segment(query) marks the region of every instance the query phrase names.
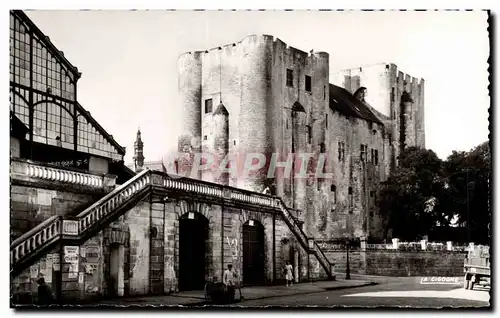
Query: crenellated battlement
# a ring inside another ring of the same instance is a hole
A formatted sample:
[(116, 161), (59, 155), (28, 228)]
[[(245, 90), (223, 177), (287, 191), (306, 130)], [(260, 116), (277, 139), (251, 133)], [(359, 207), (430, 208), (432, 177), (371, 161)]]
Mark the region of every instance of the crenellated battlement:
[(279, 46), (283, 47), (283, 53), (293, 55), (298, 55), (305, 59), (314, 57), (317, 58), (329, 58), (329, 53), (323, 51), (315, 52), (312, 49), (310, 52), (306, 52), (297, 48), (291, 46), (284, 42), (280, 39), (271, 35), (261, 34), (263, 35), (253, 34), (246, 37), (237, 42), (211, 48), (206, 50), (200, 51), (191, 51), (183, 53), (178, 56), (178, 60), (185, 56), (209, 54), (223, 50), (225, 51), (236, 50), (241, 49), (241, 46), (246, 46), (251, 40), (256, 41), (260, 38), (264, 42), (271, 44), (272, 42), (274, 45), (273, 47)]

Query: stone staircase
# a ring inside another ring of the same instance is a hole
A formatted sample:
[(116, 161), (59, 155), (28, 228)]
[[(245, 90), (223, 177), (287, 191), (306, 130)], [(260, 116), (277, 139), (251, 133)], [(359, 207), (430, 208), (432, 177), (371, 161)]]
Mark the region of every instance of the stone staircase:
[(62, 216), (53, 216), (12, 242), (10, 249), (11, 274), (15, 275), (35, 262), (46, 253), (58, 245), (79, 245), (103, 229), (149, 194), (155, 189), (166, 190), (179, 195), (208, 197), (212, 199), (227, 200), (237, 204), (249, 204), (279, 211), (282, 218), (303, 248), (315, 257), (330, 279), (334, 279), (333, 266), (313, 238), (307, 237), (289, 209), (280, 198), (253, 192), (192, 179), (172, 177), (158, 171), (144, 170), (74, 217)]

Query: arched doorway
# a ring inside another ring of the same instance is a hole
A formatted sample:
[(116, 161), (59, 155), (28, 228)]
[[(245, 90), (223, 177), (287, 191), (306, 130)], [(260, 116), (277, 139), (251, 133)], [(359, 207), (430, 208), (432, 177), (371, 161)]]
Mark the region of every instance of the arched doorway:
[(205, 283), (206, 263), (205, 259), (206, 253), (206, 244), (208, 237), (208, 230), (209, 222), (201, 213), (189, 212), (180, 217), (179, 222), (179, 290), (183, 291), (192, 290), (199, 290), (204, 288)]
[(261, 285), (264, 283), (265, 273), (265, 260), (264, 237), (264, 227), (260, 222), (253, 220), (248, 220), (243, 226), (243, 284), (248, 286), (251, 285)]

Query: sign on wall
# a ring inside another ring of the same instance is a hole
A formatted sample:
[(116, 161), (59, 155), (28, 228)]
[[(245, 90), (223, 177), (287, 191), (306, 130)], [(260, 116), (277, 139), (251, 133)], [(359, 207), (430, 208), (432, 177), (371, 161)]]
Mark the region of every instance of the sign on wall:
[(226, 236), (227, 242), (230, 247), (231, 252), (233, 260), (237, 260), (238, 258), (238, 240), (235, 238), (231, 240), (228, 236)]
[(52, 258), (53, 270), (56, 271), (60, 271), (60, 258), (58, 253), (54, 253), (53, 255), (52, 253)]
[(68, 274), (68, 278), (77, 278), (78, 276), (79, 253), (79, 246), (65, 246), (64, 249), (64, 262), (70, 265)]
[(44, 273), (45, 279), (45, 280), (47, 283), (51, 283), (52, 281), (53, 262), (53, 256), (52, 254), (48, 254), (46, 260), (46, 272)]
[(36, 279), (38, 276), (39, 270), (38, 265), (35, 265), (30, 267), (30, 276), (32, 279)]

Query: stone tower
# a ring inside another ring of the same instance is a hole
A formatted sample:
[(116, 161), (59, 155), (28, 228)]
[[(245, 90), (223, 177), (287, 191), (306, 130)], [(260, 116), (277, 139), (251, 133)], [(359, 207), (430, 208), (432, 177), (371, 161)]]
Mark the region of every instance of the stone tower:
[(394, 156), (393, 161), (395, 161), (399, 154), (405, 147), (414, 146), (425, 148), (424, 91), (424, 79), (414, 77), (399, 70), (395, 64), (389, 63), (381, 63), (362, 67), (343, 70), (334, 75), (332, 79), (333, 83), (343, 87), (353, 94), (361, 87), (367, 88), (366, 102), (382, 115), (388, 125), (392, 127), (391, 132), (392, 145), (394, 148)]
[(139, 128), (137, 132), (136, 140), (134, 143), (134, 154), (133, 158), (134, 166), (134, 170), (137, 172), (141, 172), (139, 171), (143, 170), (144, 164), (144, 159), (143, 150), (144, 146), (143, 142), (141, 138), (141, 133)]
[[(304, 230), (308, 235), (324, 239), (351, 236), (379, 237), (383, 226), (376, 203), (380, 182), (385, 180), (394, 166), (400, 150), (407, 146), (425, 146), (423, 102), (424, 81), (399, 72), (394, 64), (386, 64), (343, 71), (332, 78), (329, 71), (329, 54), (325, 52), (301, 51), (269, 35), (251, 35), (238, 42), (203, 51), (189, 52), (179, 56), (179, 85), (183, 130), (178, 141), (179, 151), (182, 155), (179, 160), (179, 174), (261, 193), (269, 185), (289, 207), (297, 210), (297, 217), (304, 222)], [(237, 174), (229, 176), (217, 174), (221, 161), (227, 156), (233, 169), (225, 169)], [(258, 161), (264, 165), (249, 172), (248, 165), (258, 166)], [(212, 158), (215, 165), (208, 166), (206, 156)], [(310, 155), (312, 159), (305, 162), (301, 154)], [(305, 169), (306, 174), (297, 177)]]

